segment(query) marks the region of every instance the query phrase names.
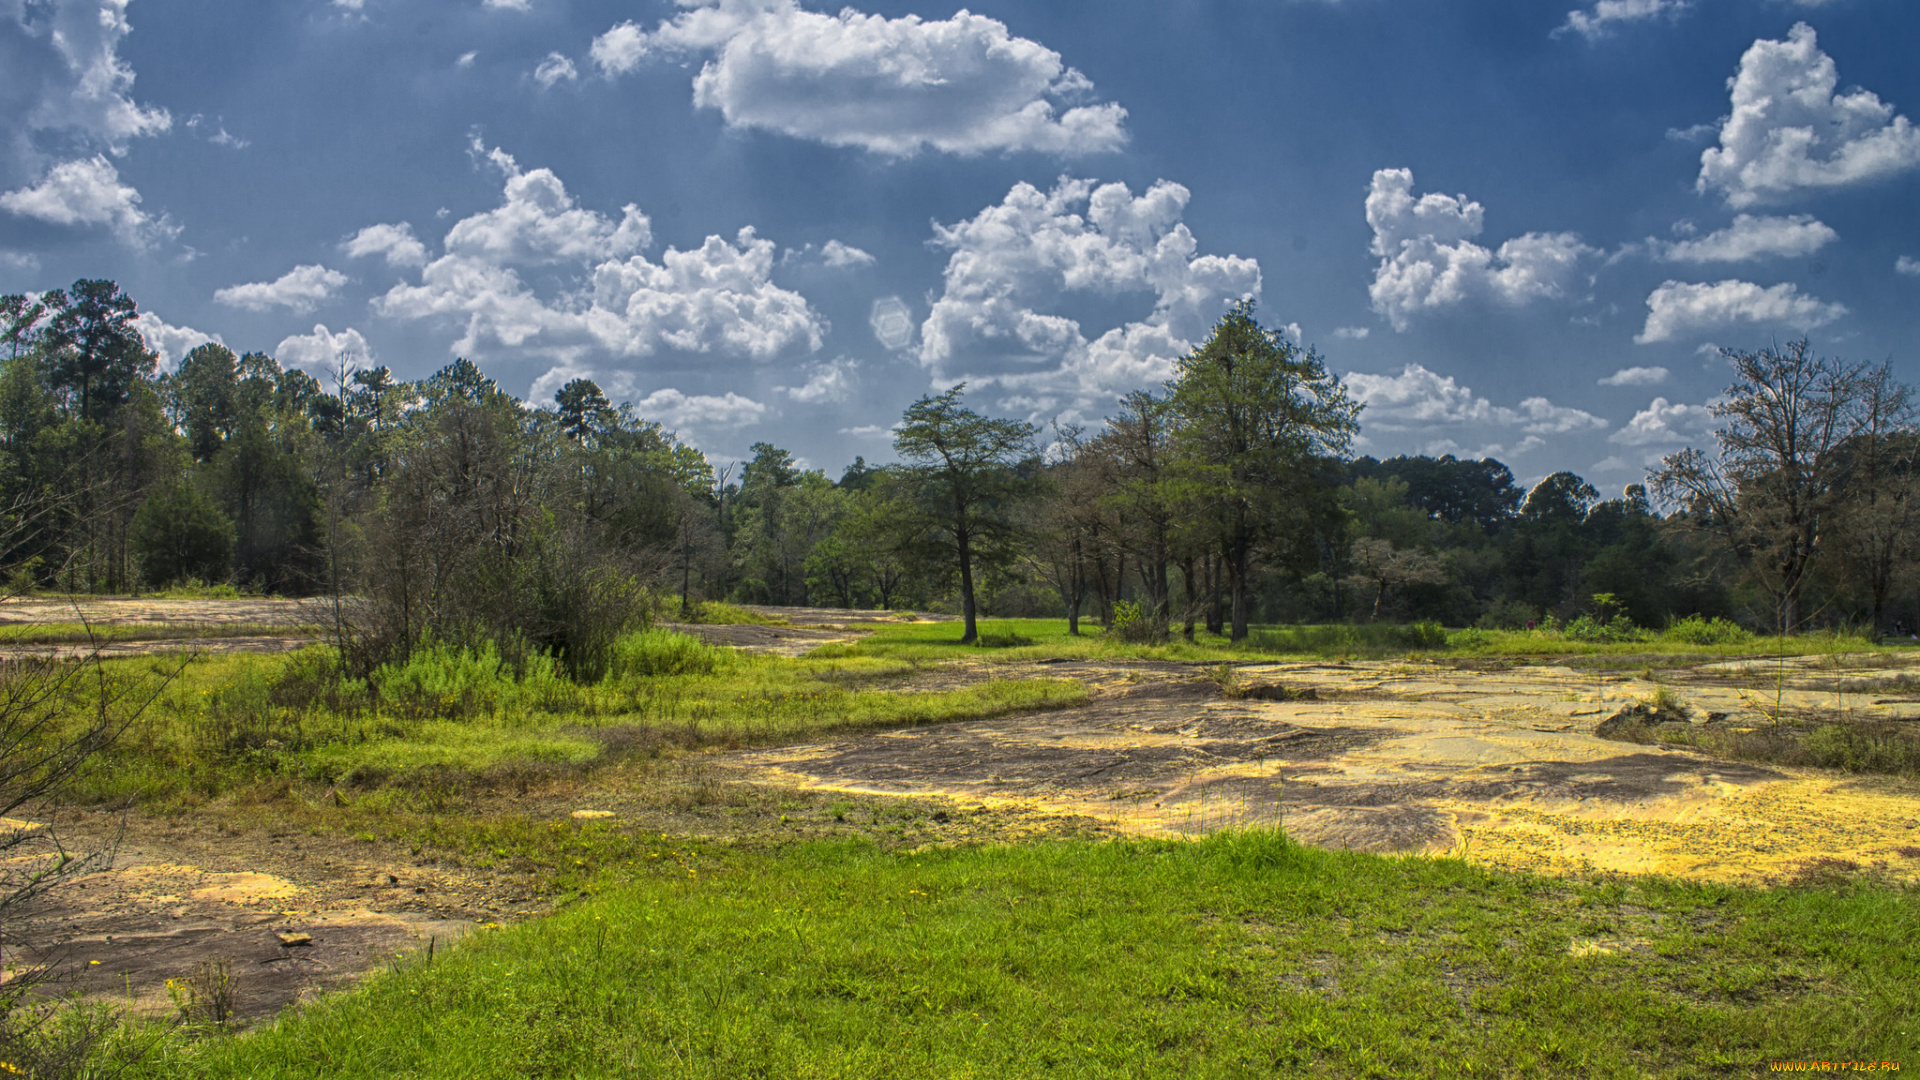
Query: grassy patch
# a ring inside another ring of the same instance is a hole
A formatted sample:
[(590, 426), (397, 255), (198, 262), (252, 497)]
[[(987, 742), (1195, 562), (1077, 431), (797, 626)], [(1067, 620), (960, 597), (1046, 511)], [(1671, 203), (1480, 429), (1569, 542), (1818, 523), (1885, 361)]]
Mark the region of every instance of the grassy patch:
[(962, 626), (956, 622), (886, 624), (858, 641), (825, 645), (810, 654), (815, 657), (880, 657), (916, 663), (965, 658), (995, 661), (1030, 661), (1046, 659), (1153, 659), (1213, 663), (1252, 658), (1373, 659), (1400, 656), (1533, 659), (1631, 657), (1636, 666), (1657, 658), (1804, 655), (1885, 651), (1866, 639), (1820, 632), (1778, 638), (1753, 636), (1722, 622), (1683, 621), (1667, 632), (1636, 631), (1606, 640), (1584, 638), (1561, 629), (1512, 630), (1446, 630), (1435, 624), (1340, 624), (1252, 627), (1247, 640), (1235, 647), (1224, 637), (1199, 632), (1193, 644), (1176, 637), (1166, 644), (1127, 643), (1103, 634), (1096, 622), (1084, 621), (1081, 636), (1071, 636), (1065, 619), (980, 619), (978, 644), (961, 645)]
[(785, 626), (790, 624), (786, 618), (768, 616), (740, 606), (718, 601), (704, 601), (694, 606), (690, 622), (698, 624), (719, 625), (754, 625)]
[(1301, 848), (1271, 834), (1238, 833), (1194, 843), (1079, 842), (901, 852), (842, 842), (758, 853), (666, 845), (635, 854), (625, 884), (541, 922), (484, 932), (429, 964), (417, 959), (349, 994), (316, 1003), (251, 1036), (166, 1042), (135, 1067), (145, 1077), (870, 1077), (1661, 1076), (1744, 1075), (1775, 1059), (1913, 1059), (1917, 1048), (1920, 893), (1855, 884), (1748, 891), (1651, 881), (1562, 882), (1490, 873), (1455, 861), (1387, 858)]
[[(91, 762), (72, 794), (82, 801), (202, 799), (268, 779), (366, 789), (426, 775), (485, 783), (498, 776), (589, 769), (614, 758), (704, 747), (732, 748), (800, 741), (855, 731), (989, 717), (1074, 704), (1086, 699), (1080, 683), (1059, 679), (988, 680), (953, 690), (912, 692), (897, 684), (910, 665), (881, 658), (803, 659), (740, 653), (666, 631), (650, 631), (621, 642), (609, 677), (594, 686), (572, 683), (543, 657), (514, 672), (492, 651), (422, 650), (404, 667), (383, 669), (367, 680), (340, 679), (327, 646), (278, 657), (237, 655), (199, 659), (169, 687), (118, 744)], [(160, 661), (128, 660), (108, 663), (131, 674)]]
[(1766, 764), (1837, 769), (1848, 772), (1920, 777), (1920, 724), (1895, 720), (1784, 718), (1779, 723), (1752, 727), (1735, 726), (1724, 723), (1657, 723), (1626, 716), (1624, 722), (1606, 730), (1606, 737), (1640, 744), (1682, 747), (1725, 758)]

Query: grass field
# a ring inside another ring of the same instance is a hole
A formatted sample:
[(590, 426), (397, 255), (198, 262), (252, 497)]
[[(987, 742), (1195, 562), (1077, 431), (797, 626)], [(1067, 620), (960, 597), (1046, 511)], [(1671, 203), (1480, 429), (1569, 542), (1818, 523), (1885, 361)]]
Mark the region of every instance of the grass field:
[(1771, 1059), (1918, 1060), (1920, 894), (1857, 885), (1744, 891), (1639, 880), (1558, 881), (1488, 873), (1456, 861), (1368, 856), (1300, 848), (1271, 833), (1236, 833), (1192, 843), (1082, 842), (886, 853), (863, 843), (814, 844), (772, 853), (708, 852), (666, 843), (636, 858), (610, 891), (537, 923), (485, 932), (432, 960), (414, 958), (355, 993), (320, 1003), (252, 1036), (164, 1042), (135, 1074), (154, 1078), (477, 1077), (1352, 1077), (1752, 1075)]
[(1645, 630), (1586, 639), (1562, 630), (1446, 630), (1436, 625), (1350, 624), (1253, 627), (1244, 643), (1233, 647), (1226, 637), (1199, 632), (1191, 644), (1176, 636), (1166, 644), (1127, 643), (1103, 634), (1095, 621), (1083, 620), (1081, 636), (1071, 636), (1065, 619), (982, 619), (977, 645), (960, 645), (961, 625), (954, 622), (883, 625), (858, 641), (821, 647), (813, 657), (872, 657), (924, 663), (965, 657), (1012, 661), (1099, 657), (1221, 662), (1262, 658), (1373, 659), (1392, 657), (1513, 657), (1520, 658), (1646, 656), (1696, 657), (1803, 655), (1872, 651), (1883, 647), (1865, 638), (1823, 632), (1776, 637), (1742, 634), (1723, 624), (1701, 634), (1698, 624), (1685, 624), (1664, 632)]

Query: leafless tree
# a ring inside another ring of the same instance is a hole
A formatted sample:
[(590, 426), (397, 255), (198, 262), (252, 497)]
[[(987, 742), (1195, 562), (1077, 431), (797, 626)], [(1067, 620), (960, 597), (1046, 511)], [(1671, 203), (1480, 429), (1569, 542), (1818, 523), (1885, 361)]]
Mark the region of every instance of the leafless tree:
[(1815, 355), (1805, 339), (1757, 351), (1723, 350), (1736, 375), (1723, 400), (1709, 406), (1723, 425), (1713, 433), (1717, 455), (1693, 447), (1668, 457), (1648, 477), (1662, 500), (1683, 506), (1698, 525), (1713, 531), (1774, 604), (1776, 629), (1785, 634), (1802, 624), (1801, 597), (1810, 569), (1829, 542), (1842, 512), (1853, 467), (1846, 448), (1865, 433), (1893, 425), (1905, 399), (1888, 385), (1877, 391), (1874, 369)]

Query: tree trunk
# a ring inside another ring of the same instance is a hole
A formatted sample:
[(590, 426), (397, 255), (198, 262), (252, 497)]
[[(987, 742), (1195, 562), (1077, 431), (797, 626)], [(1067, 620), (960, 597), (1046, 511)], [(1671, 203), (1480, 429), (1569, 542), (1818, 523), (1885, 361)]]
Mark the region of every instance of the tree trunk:
[(1184, 597), (1184, 617), (1183, 638), (1191, 644), (1195, 639), (1195, 624), (1198, 605), (1198, 595), (1195, 587), (1194, 566), (1194, 559), (1190, 555), (1181, 562)]
[(1248, 610), (1250, 603), (1248, 592), (1249, 560), (1250, 554), (1244, 541), (1233, 554), (1229, 567), (1232, 606), (1231, 615), (1232, 620), (1230, 644), (1238, 644), (1248, 637)]
[(956, 538), (961, 583), (964, 626), (962, 644), (974, 644), (978, 639), (975, 596), (971, 559), (970, 537), (963, 531)]
[(1206, 595), (1206, 624), (1208, 632), (1216, 636), (1223, 636), (1225, 628), (1225, 617), (1223, 607), (1221, 560), (1217, 552), (1209, 551), (1205, 561)]

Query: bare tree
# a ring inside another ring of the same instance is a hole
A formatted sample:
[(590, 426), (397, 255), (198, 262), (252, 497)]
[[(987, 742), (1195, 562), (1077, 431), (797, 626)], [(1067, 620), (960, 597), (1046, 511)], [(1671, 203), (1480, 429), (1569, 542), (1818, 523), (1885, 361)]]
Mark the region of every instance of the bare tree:
[(1875, 376), (1869, 368), (1815, 355), (1805, 339), (1757, 351), (1723, 350), (1736, 375), (1723, 400), (1709, 407), (1724, 426), (1714, 432), (1717, 456), (1691, 447), (1668, 457), (1649, 476), (1651, 486), (1665, 501), (1683, 506), (1699, 526), (1713, 530), (1774, 604), (1776, 629), (1784, 635), (1802, 623), (1801, 598), (1811, 565), (1824, 549), (1842, 511), (1851, 465), (1846, 447), (1865, 432), (1887, 425), (1898, 395), (1870, 392)]
[(1834, 533), (1835, 553), (1848, 571), (1846, 577), (1863, 587), (1869, 606), (1869, 620), (1877, 633), (1887, 624), (1887, 598), (1896, 581), (1920, 554), (1920, 433), (1915, 430), (1911, 388), (1893, 380), (1889, 367), (1882, 365), (1863, 374), (1860, 398), (1861, 428), (1845, 449), (1847, 486), (1840, 526)]

